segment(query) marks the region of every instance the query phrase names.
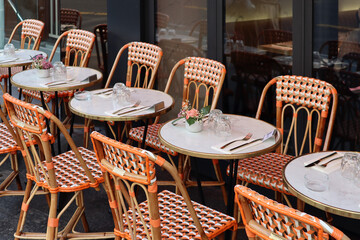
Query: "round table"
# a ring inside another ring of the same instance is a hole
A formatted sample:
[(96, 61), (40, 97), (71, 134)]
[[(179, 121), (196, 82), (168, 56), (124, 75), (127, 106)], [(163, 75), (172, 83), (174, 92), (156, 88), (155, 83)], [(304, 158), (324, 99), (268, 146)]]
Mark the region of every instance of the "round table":
[[(275, 150), (281, 142), (282, 137), (278, 129), (276, 138), (261, 143), (255, 146), (249, 147), (237, 152), (229, 154), (221, 152), (212, 148), (212, 146), (227, 142), (234, 138), (247, 135), (249, 132), (253, 134), (252, 139), (261, 138), (266, 134), (276, 129), (274, 126), (264, 121), (249, 117), (236, 115), (228, 115), (230, 119), (232, 132), (231, 136), (225, 137), (216, 136), (213, 130), (205, 123), (203, 131), (196, 133), (191, 133), (186, 130), (184, 121), (177, 121), (181, 123), (173, 125), (171, 120), (162, 126), (159, 132), (160, 141), (166, 146), (184, 155), (208, 159), (215, 159), (230, 160), (230, 176), (228, 192), (228, 215), (232, 212), (234, 187), (237, 174), (237, 160), (257, 156)], [(235, 169), (233, 163), (235, 159)]]
[[(49, 86), (45, 84), (54, 82), (53, 77), (41, 78), (37, 76), (37, 69), (26, 70), (13, 75), (11, 79), (12, 84), (13, 84), (21, 89), (35, 90), (40, 91), (42, 104), (45, 110), (46, 107), (42, 91), (51, 91), (55, 92), (55, 115), (59, 118), (58, 98), (57, 91), (72, 90), (89, 87), (101, 82), (102, 78), (102, 73), (99, 71), (94, 69), (82, 67), (67, 67), (69, 80), (64, 81), (64, 84), (54, 85)], [(97, 78), (92, 81), (81, 81), (95, 74)], [(58, 133), (58, 150), (60, 153), (60, 136)], [(21, 97), (21, 90), (20, 95)]]
[(330, 152), (321, 152), (315, 153), (308, 154), (295, 158), (286, 165), (283, 171), (283, 178), (286, 185), (295, 196), (308, 204), (325, 211), (345, 217), (360, 219), (360, 188), (356, 187), (352, 181), (341, 176), (340, 169), (338, 169), (328, 174), (329, 178), (329, 187), (326, 191), (320, 192), (313, 191), (305, 187), (304, 182), (304, 177), (305, 173), (309, 168), (304, 168), (304, 163), (310, 160), (319, 158), (328, 155)]
[[(76, 115), (89, 119), (105, 121), (112, 121), (116, 122), (121, 121), (126, 121), (145, 120), (145, 126), (144, 135), (146, 137), (147, 129), (147, 120), (166, 113), (171, 110), (174, 105), (174, 99), (170, 95), (158, 90), (139, 88), (130, 88), (130, 103), (134, 103), (139, 100), (141, 100), (140, 106), (151, 106), (162, 101), (164, 102), (164, 107), (156, 112), (152, 109), (127, 114), (118, 116), (111, 114), (122, 107), (113, 103), (113, 97), (111, 92), (103, 92), (107, 89), (102, 89), (91, 91), (91, 99), (84, 101), (73, 98), (69, 103), (70, 109)], [(129, 103), (123, 106), (129, 106)], [(142, 139), (145, 140), (145, 137)]]
[[(9, 82), (9, 91), (8, 91), (11, 95), (11, 80), (10, 82), (11, 76), (11, 68), (14, 67), (24, 67), (28, 66), (32, 64), (32, 57), (37, 56), (35, 55), (41, 54), (47, 58), (47, 54), (41, 51), (36, 50), (22, 49), (18, 49), (17, 51), (16, 49), (14, 56), (8, 57), (4, 56), (3, 49), (0, 53), (0, 68), (8, 68)], [(5, 60), (10, 58), (17, 58), (13, 61), (9, 61), (3, 62)]]

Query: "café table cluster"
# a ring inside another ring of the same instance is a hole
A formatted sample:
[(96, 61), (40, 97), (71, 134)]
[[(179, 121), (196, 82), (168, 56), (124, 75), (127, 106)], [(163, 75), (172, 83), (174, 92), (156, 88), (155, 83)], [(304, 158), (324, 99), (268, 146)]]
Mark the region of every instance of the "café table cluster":
[[(205, 58), (188, 56), (174, 65), (164, 90), (154, 89), (157, 71), (162, 58), (162, 49), (155, 45), (142, 42), (130, 42), (120, 49), (116, 58), (107, 79), (97, 70), (87, 67), (96, 36), (86, 30), (74, 29), (62, 33), (49, 57), (38, 49), (43, 23), (29, 18), (21, 23), (22, 29), (31, 28), (34, 33), (27, 49), (22, 41), (21, 49), (14, 49), (10, 39), (4, 50), (0, 50), (0, 67), (4, 81), (0, 131), (1, 153), (10, 155), (12, 174), (0, 185), (0, 196), (23, 195), (18, 225), (14, 234), (16, 239), (210, 239), (225, 235), (225, 239), (236, 239), (238, 228), (244, 224), (248, 239), (258, 236), (264, 239), (325, 239), (330, 235), (336, 239), (349, 239), (342, 231), (320, 219), (303, 212), (305, 203), (337, 215), (359, 219), (360, 164), (358, 155), (328, 149), (336, 112), (337, 96), (336, 89), (325, 81), (301, 76), (278, 76), (267, 83), (261, 96), (256, 118), (223, 113), (216, 108), (226, 73), (225, 66), (219, 62)], [(85, 206), (89, 207), (84, 200), (83, 190), (105, 188), (108, 199), (107, 205), (113, 216), (114, 229), (108, 232), (92, 232), (85, 216)], [(40, 233), (26, 232), (26, 225), (32, 222), (27, 216), (35, 197), (46, 197), (49, 211), (47, 224)], [(227, 209), (226, 214), (207, 207), (202, 187), (217, 186), (221, 188)], [(247, 182), (277, 191), (276, 200), (281, 202), (281, 193), (291, 206), (288, 196), (294, 196), (301, 200), (297, 210), (267, 198), (251, 189)], [(197, 158), (206, 159), (208, 164), (214, 166), (217, 181), (202, 181), (198, 175), (195, 184), (191, 179), (191, 167), (198, 171)], [(173, 180), (166, 183), (176, 187), (175, 193), (168, 190), (158, 192), (158, 186), (165, 182), (155, 176), (160, 167), (169, 173)], [(84, 147), (78, 146), (72, 138), (75, 117), (83, 120)], [(34, 57), (40, 54), (53, 65), (49, 75), (43, 75), (33, 63)], [(273, 94), (276, 125), (261, 120), (261, 114), (272, 103), (265, 96)], [(19, 151), (26, 166), (26, 188), (22, 189), (16, 155)], [(178, 118), (165, 121), (161, 120), (174, 106), (176, 99), (181, 99), (182, 109)], [(116, 69), (127, 51), (127, 75), (119, 80), (114, 77)], [(65, 40), (65, 56), (62, 63), (52, 59), (61, 39)], [(197, 185), (201, 198), (201, 204), (191, 200), (186, 188)], [(182, 75), (181, 96), (170, 96), (170, 89), (180, 87), (172, 82), (177, 75)], [(62, 225), (59, 220), (71, 204), (76, 205), (74, 214)], [(107, 137), (93, 128), (103, 123), (110, 129)], [(220, 170), (219, 161), (228, 163), (225, 182)], [(66, 204), (60, 202), (59, 194), (73, 193)], [(20, 89), (18, 99), (11, 90), (12, 84)], [(17, 190), (7, 189), (14, 180), (17, 184)], [(88, 89), (106, 81), (104, 88)], [(346, 178), (350, 163), (352, 174), (351, 180)], [(81, 222), (84, 232), (73, 230)], [(297, 134), (300, 129), (305, 130), (302, 140)], [(346, 195), (346, 204), (339, 198), (339, 194)], [(33, 99), (41, 100), (41, 106), (32, 103)], [(314, 181), (325, 174), (325, 180)], [(61, 106), (66, 114), (61, 114)], [(305, 127), (298, 127), (305, 122)]]

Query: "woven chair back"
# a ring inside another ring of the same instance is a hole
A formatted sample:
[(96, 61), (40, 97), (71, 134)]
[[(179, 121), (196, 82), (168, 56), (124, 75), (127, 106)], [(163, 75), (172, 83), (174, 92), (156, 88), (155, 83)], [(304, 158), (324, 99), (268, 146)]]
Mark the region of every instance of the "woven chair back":
[(61, 8), (60, 11), (60, 22), (61, 24), (72, 25), (76, 28), (78, 29), (82, 29), (81, 28), (82, 21), (81, 14), (78, 10), (74, 9)]
[(293, 240), (298, 239), (318, 239), (320, 240), (329, 239), (329, 234), (336, 239), (349, 239), (341, 231), (317, 218), (289, 207), (267, 198), (264, 196), (242, 185), (237, 185), (235, 188), (235, 199), (239, 207), (248, 237), (252, 240), (257, 236), (263, 239), (289, 239)]
[(184, 65), (184, 75), (183, 86), (182, 103), (185, 104), (189, 103), (192, 107), (197, 109), (201, 108), (205, 106), (211, 105), (211, 109), (215, 109), (216, 107), (226, 72), (225, 66), (219, 62), (205, 58), (195, 57), (189, 57), (181, 60), (174, 66), (170, 74), (167, 85), (165, 89), (166, 94), (169, 90), (176, 72), (180, 66)]
[(23, 49), (28, 48), (26, 49), (38, 50), (40, 45), (41, 39), (43, 32), (44, 27), (44, 23), (41, 21), (33, 19), (27, 19), (17, 24), (13, 30), (8, 42), (10, 43), (14, 37), (14, 36), (16, 32), (19, 27), (22, 27), (21, 31), (21, 35), (20, 48)]
[(87, 67), (95, 41), (95, 35), (88, 31), (76, 29), (72, 29), (61, 34), (54, 45), (52, 52), (49, 58), (51, 62), (55, 54), (56, 50), (62, 40), (66, 42), (65, 47), (65, 56), (64, 63), (67, 67), (71, 65), (74, 66)]
[[(94, 130), (91, 135), (91, 137), (98, 163), (99, 163), (104, 175), (106, 189), (115, 224), (115, 235), (128, 239), (161, 239), (161, 222), (171, 221), (171, 216), (167, 219), (160, 219), (159, 208), (159, 200), (163, 205), (171, 204), (172, 199), (165, 200), (158, 198), (158, 192), (157, 181), (155, 173), (155, 165), (159, 165), (168, 172), (173, 177), (190, 213), (196, 227), (201, 234), (204, 233), (193, 207), (185, 187), (179, 177), (177, 171), (173, 166), (160, 156), (156, 156), (150, 152), (124, 144), (104, 136)], [(143, 205), (139, 205), (138, 199), (146, 199), (149, 213), (148, 217), (144, 216)]]
[[(44, 110), (40, 107), (17, 99), (7, 93), (3, 95), (5, 103), (11, 123), (15, 126), (18, 135), (21, 141), (21, 151), (26, 163), (27, 173), (27, 177), (29, 177), (39, 185), (50, 190), (50, 192), (59, 192), (59, 181), (64, 181), (71, 182), (73, 175), (85, 173), (88, 178), (88, 184), (95, 187), (98, 183), (94, 179), (82, 158), (76, 146), (60, 120), (55, 117), (52, 113)], [(71, 164), (65, 169), (60, 167), (63, 171), (58, 174), (62, 174), (57, 178), (54, 168), (58, 166), (54, 166), (51, 145), (53, 137), (49, 134), (46, 121), (54, 123), (61, 133), (64, 136), (70, 147), (79, 162)], [(27, 145), (25, 141), (27, 139), (32, 140), (30, 144)], [(36, 148), (34, 144), (35, 143), (39, 146)]]
[(276, 92), (276, 126), (283, 135), (283, 141), (278, 152), (284, 154), (288, 154), (288, 150), (291, 149), (291, 154), (297, 156), (303, 154), (308, 148), (307, 152), (315, 152), (328, 149), (331, 137), (335, 116), (337, 105), (337, 91), (331, 84), (317, 79), (299, 76), (280, 76), (271, 80), (264, 88), (260, 101), (256, 117), (260, 118), (266, 94), (271, 86), (275, 84)]
[(105, 88), (109, 87), (112, 78), (122, 55), (126, 49), (128, 50), (127, 69), (126, 82), (126, 86), (130, 87), (145, 88), (153, 88), (155, 81), (155, 79), (158, 69), (163, 53), (161, 48), (155, 45), (147, 43), (141, 42), (131, 42), (126, 44), (120, 49), (114, 62), (107, 81)]

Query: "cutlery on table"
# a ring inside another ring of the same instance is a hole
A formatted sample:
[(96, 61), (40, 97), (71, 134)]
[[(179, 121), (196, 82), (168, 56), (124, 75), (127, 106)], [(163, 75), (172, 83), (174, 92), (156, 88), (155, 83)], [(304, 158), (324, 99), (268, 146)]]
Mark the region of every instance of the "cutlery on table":
[(329, 154), (328, 154), (325, 156), (321, 158), (320, 158), (317, 160), (311, 163), (304, 166), (304, 167), (308, 168), (306, 167), (311, 167), (317, 164), (323, 160), (328, 158), (336, 154), (338, 152), (334, 152)]
[(134, 104), (130, 106), (124, 107), (113, 112), (112, 114), (116, 114), (124, 110), (125, 109), (138, 107), (140, 105), (141, 101), (139, 99), (138, 101), (134, 103)]
[(239, 141), (245, 141), (249, 140), (252, 136), (252, 133), (248, 133), (245, 137), (238, 139), (233, 140), (220, 147), (220, 149), (223, 149), (231, 144), (236, 142)]
[(333, 159), (332, 159), (327, 162), (323, 164), (319, 164), (318, 166), (325, 168), (329, 163), (335, 161), (333, 160), (337, 160), (343, 158), (343, 156), (339, 156), (341, 157), (337, 157)]
[(117, 116), (119, 116), (133, 112), (141, 111), (149, 109), (152, 109), (152, 107), (155, 111), (156, 112), (164, 108), (164, 101), (162, 101), (157, 103), (156, 103), (150, 106), (144, 106), (137, 108), (129, 110), (125, 112), (118, 113)]
[(232, 148), (230, 149), (229, 150), (229, 151), (233, 151), (238, 149), (242, 147), (258, 141), (261, 141), (265, 138), (258, 138), (253, 140), (252, 140), (248, 142)]
[(109, 89), (95, 93), (94, 94), (94, 95), (98, 95), (105, 94), (109, 92), (112, 92), (114, 90), (112, 89)]
[(150, 107), (148, 106), (142, 106), (144, 107), (140, 107), (135, 109), (128, 110), (128, 111), (116, 114), (118, 116), (119, 116), (133, 112), (147, 109)]

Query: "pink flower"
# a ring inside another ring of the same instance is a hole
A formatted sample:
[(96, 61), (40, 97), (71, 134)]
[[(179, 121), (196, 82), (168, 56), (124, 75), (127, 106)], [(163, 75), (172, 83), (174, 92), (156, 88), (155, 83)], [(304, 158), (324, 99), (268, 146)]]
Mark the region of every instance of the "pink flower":
[(195, 109), (192, 109), (186, 112), (186, 119), (189, 119), (191, 117), (195, 117), (199, 116), (199, 111)]

